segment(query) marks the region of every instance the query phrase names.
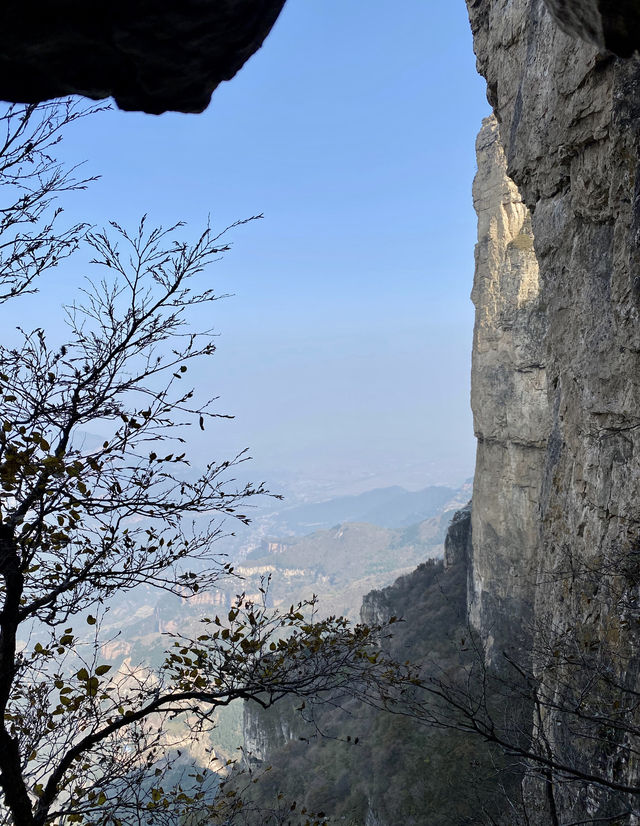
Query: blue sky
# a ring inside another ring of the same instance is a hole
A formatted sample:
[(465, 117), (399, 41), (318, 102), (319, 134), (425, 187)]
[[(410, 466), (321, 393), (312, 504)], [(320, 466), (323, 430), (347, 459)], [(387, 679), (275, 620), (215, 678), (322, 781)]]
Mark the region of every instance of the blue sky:
[[(213, 306), (208, 322), (219, 331), (218, 354), (196, 377), (201, 386), (221, 397), (221, 408), (237, 417), (233, 423), (223, 424), (197, 448), (218, 455), (249, 445), (259, 474), (273, 480), (305, 480), (338, 492), (398, 482), (416, 488), (431, 482), (461, 480), (472, 472), (474, 444), (468, 398), (473, 312), (469, 297), (472, 282), (475, 221), (471, 200), (475, 134), (488, 111), (482, 78), (477, 77), (464, 1), (290, 0), (265, 45), (233, 80), (217, 90), (205, 114), (152, 116), (114, 111), (84, 122), (67, 135), (65, 150), (72, 159), (86, 158), (88, 171), (103, 175), (97, 185), (67, 204), (67, 212), (99, 224), (111, 218), (131, 227), (145, 211), (158, 223), (186, 220), (196, 233), (210, 215), (217, 227), (259, 212), (265, 218), (234, 233), (234, 250), (210, 272), (216, 289), (235, 296)], [(75, 275), (60, 270), (27, 312), (36, 321), (65, 281), (70, 287)]]

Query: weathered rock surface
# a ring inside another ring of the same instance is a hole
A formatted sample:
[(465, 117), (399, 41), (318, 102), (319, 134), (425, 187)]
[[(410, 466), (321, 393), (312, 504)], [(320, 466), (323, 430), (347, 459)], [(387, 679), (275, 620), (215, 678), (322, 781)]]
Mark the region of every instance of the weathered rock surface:
[[(254, 703), (244, 701), (243, 708), (243, 724), (244, 758), (246, 765), (259, 764), (267, 759), (269, 752), (282, 747), (291, 740), (297, 737), (303, 727), (300, 721), (295, 715), (291, 715), (290, 704), (286, 706), (286, 713), (278, 714), (277, 712), (267, 713)], [(294, 730), (296, 722), (300, 731)]]
[(461, 563), (465, 568), (469, 565), (472, 554), (471, 537), (471, 524), (472, 506), (470, 501), (465, 507), (454, 513), (447, 532), (444, 545), (444, 564), (446, 569)]
[(489, 656), (495, 642), (508, 643), (514, 616), (522, 617), (526, 606), (532, 604), (539, 534), (539, 498), (549, 427), (545, 363), (543, 348), (546, 320), (540, 296), (539, 271), (534, 249), (530, 214), (512, 180), (507, 176), (506, 161), (495, 117), (486, 119), (477, 140), (478, 170), (473, 189), (474, 202), (478, 217), (478, 243), (476, 249), (476, 269), (472, 298), (476, 307), (471, 399), (478, 442), (472, 516), (473, 535), (471, 615), (476, 626), (482, 630)]
[[(588, 568), (604, 581), (615, 563), (637, 546), (640, 529), (640, 59), (623, 60), (601, 50), (608, 40), (587, 31), (613, 4), (550, 2), (555, 20), (542, 0), (467, 0), (480, 72), (486, 77), (512, 189), (495, 187), (505, 168), (498, 149), (486, 144), (496, 127), (485, 124), (479, 141), (480, 169), (475, 189), (480, 229), (474, 298), (478, 310), (474, 348), (473, 403), (479, 446), (473, 516), (474, 620), (488, 642), (509, 606), (514, 623), (529, 624), (539, 649), (549, 628), (598, 642), (609, 641), (633, 663), (637, 626), (617, 614), (615, 605), (588, 597), (576, 584), (575, 571)], [(528, 265), (532, 315), (520, 325), (502, 322), (500, 313), (517, 306), (523, 267), (511, 268), (509, 218), (527, 207), (530, 213), (538, 271), (536, 291), (533, 254)], [(560, 822), (605, 815), (596, 791), (577, 799), (568, 785), (555, 790)], [(575, 744), (550, 712), (543, 722), (550, 743), (569, 756)], [(637, 765), (632, 761), (611, 766), (612, 777), (637, 785)], [(542, 688), (553, 696), (555, 676), (541, 672)], [(562, 17), (564, 28), (593, 42), (593, 46), (564, 32), (555, 22)], [(535, 823), (558, 822), (543, 808)], [(534, 371), (516, 378), (528, 359)], [(535, 586), (532, 593), (516, 583), (523, 578)], [(507, 191), (513, 193), (513, 203), (504, 204)], [(634, 16), (619, 19), (632, 27)]]
[(253, 53), (261, 46), (283, 7), (285, 0), (182, 0), (178, 3), (167, 0), (95, 0), (89, 3), (72, 0), (6, 0), (0, 9), (0, 99), (19, 102), (36, 102), (55, 97), (78, 93), (98, 100), (112, 95), (120, 108), (157, 114), (167, 110), (198, 113), (208, 106), (213, 90), (223, 81), (231, 79)]
[(545, 0), (547, 7), (560, 27), (567, 33), (592, 43), (603, 49), (607, 49), (621, 56), (629, 57), (640, 48), (640, 4), (635, 0)]

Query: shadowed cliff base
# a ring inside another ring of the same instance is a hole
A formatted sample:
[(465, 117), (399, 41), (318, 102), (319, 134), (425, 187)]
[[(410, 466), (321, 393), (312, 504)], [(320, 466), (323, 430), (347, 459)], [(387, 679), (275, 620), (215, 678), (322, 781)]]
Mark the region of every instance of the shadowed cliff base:
[(157, 114), (170, 110), (182, 112), (201, 112), (209, 104), (212, 92), (222, 81), (231, 79), (263, 42), (276, 20), (285, 0), (183, 0), (179, 4), (161, 0), (151, 3), (147, 0), (83, 3), (72, 0), (18, 2), (9, 0), (0, 11), (0, 98), (14, 102), (31, 103), (76, 93), (96, 100), (112, 96), (119, 108)]

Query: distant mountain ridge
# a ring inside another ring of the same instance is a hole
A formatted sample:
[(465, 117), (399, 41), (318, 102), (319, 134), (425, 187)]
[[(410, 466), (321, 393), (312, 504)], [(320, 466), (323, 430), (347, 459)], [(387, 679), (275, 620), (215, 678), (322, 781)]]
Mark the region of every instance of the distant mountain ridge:
[(399, 529), (414, 525), (439, 514), (444, 510), (452, 510), (464, 503), (470, 498), (469, 484), (457, 489), (446, 486), (429, 486), (417, 491), (409, 491), (399, 486), (393, 486), (371, 490), (360, 494), (332, 498), (326, 501), (299, 505), (280, 511), (277, 515), (277, 532), (281, 534), (287, 532), (297, 536), (320, 530), (326, 530), (343, 523), (366, 523), (389, 529)]
[[(466, 500), (469, 496), (464, 490), (436, 486), (413, 493), (399, 487), (380, 488), (357, 496), (344, 496), (323, 502), (294, 507), (283, 513), (286, 523), (275, 513), (257, 533), (253, 549), (234, 559), (236, 577), (222, 579), (218, 587), (186, 600), (146, 587), (118, 598), (104, 618), (103, 628), (112, 638), (102, 651), (102, 658), (114, 668), (161, 666), (168, 641), (164, 634), (179, 633), (198, 636), (202, 615), (224, 617), (240, 593), (246, 594), (247, 599), (261, 600), (263, 587), (268, 578), (268, 602), (276, 609), (285, 609), (316, 594), (319, 598), (317, 616), (342, 615), (357, 623), (363, 594), (386, 586), (424, 561), (442, 556), (444, 536), (451, 516), (449, 508), (456, 499)], [(242, 704), (234, 704), (217, 715), (218, 730), (205, 743), (224, 759), (231, 758), (242, 741)], [(324, 519), (322, 528), (309, 529), (302, 521), (319, 515)], [(410, 513), (433, 514), (404, 525)], [(368, 515), (371, 521), (349, 521), (347, 515)], [(399, 526), (387, 527), (380, 522)], [(294, 528), (281, 528), (283, 523)]]

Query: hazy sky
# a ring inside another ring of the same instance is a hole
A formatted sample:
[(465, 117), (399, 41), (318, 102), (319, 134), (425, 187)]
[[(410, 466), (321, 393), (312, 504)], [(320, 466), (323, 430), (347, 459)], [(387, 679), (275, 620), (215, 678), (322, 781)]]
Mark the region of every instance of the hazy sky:
[[(464, 0), (442, 3), (435, 0), (290, 0), (264, 46), (232, 81), (218, 89), (208, 110), (200, 116), (170, 114), (158, 117), (114, 111), (77, 125), (65, 141), (70, 158), (86, 158), (88, 171), (102, 174), (101, 182), (67, 204), (67, 212), (100, 224), (111, 217), (131, 227), (145, 211), (154, 222), (188, 221), (195, 233), (210, 216), (218, 227), (261, 211), (265, 218), (234, 233), (234, 250), (210, 272), (214, 286), (235, 296), (212, 307), (209, 321), (220, 333), (217, 356), (197, 380), (221, 398), (221, 409), (236, 416), (234, 423), (222, 423), (200, 448), (218, 455), (249, 445), (259, 474), (277, 481), (286, 477), (327, 483), (327, 489), (361, 489), (391, 482), (417, 487), (436, 481), (460, 481), (473, 471), (474, 444), (468, 398), (473, 309), (470, 301), (475, 233), (470, 187), (475, 170), (474, 141), (482, 117), (488, 113), (483, 81), (477, 76)], [(39, 324), (74, 276), (60, 269), (38, 299), (23, 307), (27, 319)]]

